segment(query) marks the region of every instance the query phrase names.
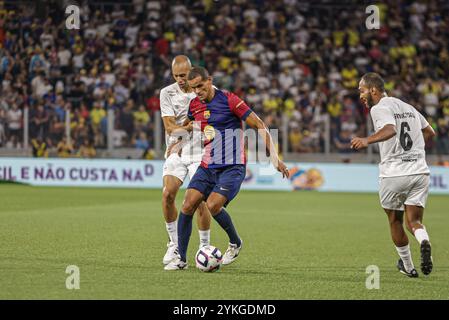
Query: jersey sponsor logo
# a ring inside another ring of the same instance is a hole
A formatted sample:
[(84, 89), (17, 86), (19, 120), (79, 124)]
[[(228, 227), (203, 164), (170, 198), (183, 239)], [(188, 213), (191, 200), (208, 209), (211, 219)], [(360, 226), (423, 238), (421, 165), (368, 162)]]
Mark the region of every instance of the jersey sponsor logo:
[(209, 119), (210, 117), (210, 110), (205, 110), (203, 114), (203, 115), (205, 119)]
[(403, 162), (415, 162), (419, 160), (417, 159), (407, 158), (403, 158), (402, 161)]
[(423, 156), (424, 155), (420, 154), (412, 153), (414, 154), (410, 154), (400, 157), (400, 158), (402, 162), (414, 162), (418, 161), (418, 160), (423, 158)]

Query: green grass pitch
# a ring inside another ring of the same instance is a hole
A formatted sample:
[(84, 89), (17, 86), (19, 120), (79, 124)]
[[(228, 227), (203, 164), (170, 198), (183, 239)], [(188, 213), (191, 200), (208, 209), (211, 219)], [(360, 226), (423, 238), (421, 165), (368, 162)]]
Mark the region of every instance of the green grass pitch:
[[(215, 273), (203, 273), (195, 268), (193, 259), (198, 243), (198, 233), (195, 225), (189, 247), (189, 270), (169, 272), (163, 270), (162, 261), (167, 238), (161, 211), (161, 191), (141, 189), (50, 188), (3, 184), (0, 188), (0, 299), (449, 299), (449, 233), (448, 196), (430, 196), (424, 220), (433, 244), (434, 270), (430, 276), (411, 279), (400, 274), (396, 269), (397, 254), (390, 239), (387, 220), (380, 207), (377, 194), (324, 193), (312, 192), (241, 192), (228, 208), (236, 226), (244, 241), (244, 247), (238, 260)], [(68, 290), (65, 285), (67, 265), (77, 265), (80, 270), (80, 290)], [(370, 265), (377, 265), (380, 270), (380, 289), (368, 290), (365, 285), (368, 275), (365, 268)], [(224, 252), (227, 246), (227, 236), (212, 219), (212, 243)], [(417, 241), (409, 236), (415, 265), (419, 271), (419, 254)], [(179, 207), (183, 195), (181, 191), (177, 201)]]

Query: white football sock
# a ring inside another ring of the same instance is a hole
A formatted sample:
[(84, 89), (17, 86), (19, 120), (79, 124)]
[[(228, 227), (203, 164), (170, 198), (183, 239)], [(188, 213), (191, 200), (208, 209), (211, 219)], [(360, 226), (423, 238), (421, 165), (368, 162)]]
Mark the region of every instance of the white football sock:
[(166, 228), (171, 242), (177, 245), (178, 245), (177, 225), (177, 221), (173, 221), (175, 222), (166, 223)]
[(200, 246), (201, 247), (210, 245), (210, 229), (208, 230), (199, 230)]
[(427, 232), (424, 226), (422, 227), (424, 228), (416, 229), (414, 233), (415, 237), (420, 244), (421, 244), (423, 240), (426, 240), (430, 242), (428, 233)]
[(397, 247), (396, 245), (396, 249), (398, 253), (404, 264), (404, 266), (407, 272), (410, 272), (413, 268), (414, 270), (414, 265), (411, 256), (411, 254), (409, 245), (405, 245), (407, 246)]

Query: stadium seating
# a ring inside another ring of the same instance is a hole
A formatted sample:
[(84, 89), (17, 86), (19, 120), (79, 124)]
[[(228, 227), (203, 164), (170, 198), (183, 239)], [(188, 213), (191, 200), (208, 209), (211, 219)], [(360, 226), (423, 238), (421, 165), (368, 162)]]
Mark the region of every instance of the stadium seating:
[[(141, 148), (142, 153), (154, 147), (154, 114), (159, 108), (159, 89), (172, 82), (170, 71), (170, 59), (177, 54), (188, 54), (194, 64), (206, 66), (211, 72), (218, 86), (235, 92), (245, 99), (270, 127), (289, 130), (279, 138), (288, 139), (288, 152), (307, 153), (324, 152), (327, 137), (324, 128), (326, 119), (330, 119), (330, 151), (345, 154), (349, 137), (367, 133), (367, 112), (358, 100), (357, 81), (364, 72), (374, 71), (384, 75), (390, 93), (416, 106), (427, 118), (437, 132), (436, 140), (428, 142), (428, 153), (449, 154), (449, 53), (447, 47), (449, 40), (449, 6), (442, 1), (433, 0), (411, 4), (407, 1), (388, 1), (388, 5), (381, 5), (381, 30), (367, 30), (365, 24), (366, 15), (363, 7), (353, 1), (328, 1), (304, 4), (292, 0), (276, 1), (148, 1), (136, 0), (111, 2), (91, 1), (81, 7), (81, 30), (66, 30), (64, 8), (51, 4), (30, 5), (19, 1), (2, 1), (0, 5), (0, 147), (22, 148), (24, 107), (29, 107), (29, 139), (43, 138), (50, 150), (56, 150), (65, 133), (65, 111), (71, 110), (70, 123), (74, 156), (86, 139), (97, 149), (105, 148), (107, 128), (106, 110), (115, 110), (114, 135), (115, 147)], [(287, 116), (287, 126), (281, 124), (283, 114)]]

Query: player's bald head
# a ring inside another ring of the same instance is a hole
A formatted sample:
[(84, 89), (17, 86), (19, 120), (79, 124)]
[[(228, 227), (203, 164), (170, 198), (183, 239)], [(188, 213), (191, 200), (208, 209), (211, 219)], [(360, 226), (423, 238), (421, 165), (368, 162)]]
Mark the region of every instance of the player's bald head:
[(192, 67), (191, 63), (188, 57), (184, 55), (178, 55), (173, 59), (172, 64), (172, 74), (174, 78), (180, 87), (184, 90), (188, 90), (187, 77), (188, 74)]
[(177, 55), (172, 61), (172, 69), (174, 68), (185, 67), (190, 69), (192, 66), (190, 60), (187, 56), (183, 55)]

